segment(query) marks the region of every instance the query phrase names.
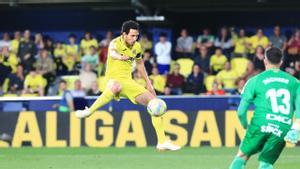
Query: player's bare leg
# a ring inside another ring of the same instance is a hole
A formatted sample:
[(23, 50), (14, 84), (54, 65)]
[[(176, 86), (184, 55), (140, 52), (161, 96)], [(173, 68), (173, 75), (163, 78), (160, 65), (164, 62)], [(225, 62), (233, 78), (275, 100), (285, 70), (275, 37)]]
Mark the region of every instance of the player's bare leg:
[(87, 106), (84, 110), (79, 110), (75, 112), (75, 115), (79, 118), (83, 118), (89, 116), (101, 107), (108, 103), (112, 100), (114, 96), (119, 94), (122, 88), (118, 81), (114, 80), (109, 80), (106, 87), (104, 91), (97, 99), (92, 105), (89, 109)]
[[(168, 150), (175, 151), (180, 149), (182, 147), (172, 144), (170, 141), (166, 140), (165, 135), (163, 120), (163, 119), (164, 118), (160, 117), (151, 116), (153, 126), (154, 126), (156, 132), (158, 143), (156, 147), (159, 150)], [(144, 92), (146, 93), (141, 94), (136, 97), (136, 102), (142, 105), (147, 106), (150, 100), (157, 98), (149, 92)]]
[(245, 165), (246, 163), (249, 158), (249, 157), (244, 154), (241, 150), (239, 150), (236, 156), (232, 162), (229, 169), (244, 169), (245, 167)]

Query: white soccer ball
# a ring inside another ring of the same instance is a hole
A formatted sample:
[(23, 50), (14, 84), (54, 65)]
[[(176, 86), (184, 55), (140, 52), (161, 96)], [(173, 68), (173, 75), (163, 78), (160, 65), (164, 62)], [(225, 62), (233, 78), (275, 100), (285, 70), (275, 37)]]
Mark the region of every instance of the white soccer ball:
[(148, 103), (147, 108), (147, 110), (150, 115), (155, 116), (161, 116), (166, 112), (167, 106), (165, 102), (161, 99), (153, 99)]

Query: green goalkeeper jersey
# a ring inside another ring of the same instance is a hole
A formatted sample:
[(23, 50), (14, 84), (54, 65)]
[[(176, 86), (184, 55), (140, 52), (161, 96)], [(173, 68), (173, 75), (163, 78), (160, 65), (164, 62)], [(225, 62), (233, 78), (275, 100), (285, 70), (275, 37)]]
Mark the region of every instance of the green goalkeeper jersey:
[(270, 69), (263, 72), (248, 80), (242, 92), (241, 96), (245, 101), (254, 103), (255, 109), (253, 117), (251, 121), (251, 125), (256, 125), (261, 127), (261, 131), (267, 133), (272, 133), (282, 138), (283, 133), (290, 129), (292, 122), (296, 104), (300, 104), (300, 103), (296, 103), (296, 96), (299, 95), (299, 89), (298, 91), (299, 84), (298, 80), (289, 74), (278, 69)]

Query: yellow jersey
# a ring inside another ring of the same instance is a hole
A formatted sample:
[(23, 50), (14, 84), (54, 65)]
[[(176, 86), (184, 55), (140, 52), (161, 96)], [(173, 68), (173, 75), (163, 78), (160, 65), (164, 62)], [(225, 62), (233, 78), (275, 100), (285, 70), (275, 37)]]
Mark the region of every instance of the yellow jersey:
[(54, 57), (59, 58), (57, 57), (62, 57), (66, 56), (66, 53), (64, 45), (62, 48), (55, 48), (54, 51)]
[(218, 71), (223, 69), (225, 64), (227, 61), (228, 60), (226, 56), (224, 55), (216, 56), (218, 55), (212, 55), (210, 59), (210, 65), (214, 71)]
[(89, 55), (90, 53), (90, 47), (93, 46), (97, 49), (98, 48), (98, 44), (97, 40), (93, 38), (93, 39), (88, 40), (84, 39), (82, 39), (80, 43), (80, 47), (82, 51), (81, 50), (82, 54), (83, 55)]
[(255, 53), (255, 48), (256, 50), (257, 46), (261, 45), (262, 46), (265, 48), (268, 46), (269, 42), (268, 38), (265, 36), (263, 36), (260, 40), (257, 35), (253, 35), (255, 36), (250, 37), (248, 41), (249, 41), (249, 42), (252, 46), (250, 52), (251, 53), (253, 53), (251, 54)]
[(16, 54), (18, 53), (19, 45), (20, 41), (16, 39), (15, 39), (11, 41), (11, 51)]
[(150, 76), (149, 78), (153, 81), (153, 85), (154, 89), (162, 93), (164, 92), (166, 82), (166, 78), (164, 76), (160, 75), (150, 75)]
[(42, 76), (43, 75), (38, 74), (35, 76), (34, 77), (29, 74), (25, 77), (24, 85), (35, 91), (37, 91), (39, 87), (45, 87), (47, 84), (46, 78), (45, 80)]
[[(109, 47), (108, 52), (107, 63), (106, 72), (105, 74), (106, 78), (115, 79), (132, 79), (132, 70), (133, 64), (135, 60), (141, 60), (142, 58), (142, 51), (141, 46), (139, 42), (135, 42), (133, 46), (129, 47), (126, 45), (124, 40), (122, 36), (119, 36), (111, 41)], [(131, 57), (132, 59), (125, 61), (118, 60), (111, 57), (110, 52), (111, 47), (115, 49), (117, 53), (126, 56)]]
[(236, 87), (236, 83), (235, 83), (238, 77), (239, 77), (237, 73), (233, 70), (228, 71), (224, 70), (223, 70), (219, 72), (216, 77), (218, 80), (224, 84), (224, 88), (227, 89), (235, 89)]
[(246, 43), (250, 42), (249, 41), (249, 38), (248, 37), (244, 37), (242, 38), (236, 38), (234, 41), (235, 45), (234, 52), (235, 53), (243, 54), (247, 52)]

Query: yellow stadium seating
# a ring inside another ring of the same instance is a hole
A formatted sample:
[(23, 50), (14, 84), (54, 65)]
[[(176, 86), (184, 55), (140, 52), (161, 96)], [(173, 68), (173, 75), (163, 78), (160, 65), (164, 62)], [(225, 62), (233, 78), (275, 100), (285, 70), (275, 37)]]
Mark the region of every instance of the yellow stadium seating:
[(237, 58), (233, 58), (231, 61), (231, 65), (233, 70), (238, 73), (239, 76), (241, 76), (246, 72), (247, 66), (249, 62), (249, 60), (245, 58), (239, 57)]
[(182, 59), (178, 59), (177, 62), (180, 66), (180, 72), (183, 76), (187, 77), (192, 71), (192, 69), (194, 62), (192, 59), (186, 58), (180, 58)]
[(209, 75), (207, 76), (206, 76), (204, 80), (204, 84), (206, 88), (207, 92), (208, 91), (212, 90), (212, 87), (214, 82), (216, 78), (217, 77), (213, 75)]

